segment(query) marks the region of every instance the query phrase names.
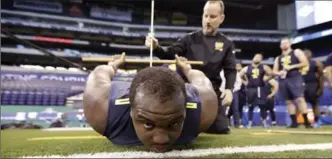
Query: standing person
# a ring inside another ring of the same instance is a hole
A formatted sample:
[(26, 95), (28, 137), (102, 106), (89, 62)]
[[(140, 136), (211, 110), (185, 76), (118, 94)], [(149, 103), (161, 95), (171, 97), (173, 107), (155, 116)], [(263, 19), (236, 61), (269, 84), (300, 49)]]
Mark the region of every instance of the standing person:
[(239, 96), (239, 109), (240, 117), (239, 115), (240, 119), (240, 126), (238, 127), (243, 128), (243, 108), (247, 103), (247, 91), (246, 84), (242, 79), (242, 84), (238, 94)]
[(293, 50), (291, 46), (291, 39), (285, 38), (281, 40), (280, 46), (282, 53), (280, 56), (276, 57), (274, 62), (273, 73), (277, 76), (279, 76), (279, 85), (280, 95), (282, 99), (286, 100), (288, 111), (292, 122), (289, 128), (297, 128), (298, 124), (296, 116), (296, 109), (292, 101), (295, 100), (296, 104), (301, 112), (304, 119), (306, 129), (307, 128), (312, 128), (308, 120), (307, 111), (307, 104), (304, 98), (304, 84), (302, 76), (300, 72), (301, 69), (308, 67), (308, 61), (304, 54), (302, 50), (297, 49)]
[(247, 128), (251, 128), (252, 124), (253, 116), (253, 112), (256, 105), (258, 105), (260, 109), (261, 116), (263, 120), (262, 122), (263, 122), (264, 127), (268, 127), (264, 115), (265, 110), (264, 109), (264, 105), (266, 102), (266, 98), (264, 97), (268, 95), (266, 93), (265, 95), (263, 90), (265, 86), (264, 76), (268, 76), (269, 78), (265, 80), (269, 80), (271, 75), (272, 75), (272, 71), (270, 67), (261, 63), (263, 59), (263, 55), (260, 53), (256, 53), (252, 61), (252, 64), (243, 68), (240, 74), (243, 79), (244, 75), (248, 79), (247, 90), (248, 104), (249, 108), (248, 115), (248, 123)]
[[(238, 105), (242, 102), (240, 102), (239, 93), (240, 90), (242, 85), (242, 81), (240, 76), (240, 72), (242, 69), (242, 65), (241, 63), (237, 63), (236, 66), (237, 73), (236, 80), (234, 85), (233, 96), (233, 100), (230, 106), (230, 108), (227, 114), (227, 116), (230, 122), (231, 115), (232, 117), (233, 115), (234, 127), (236, 128), (240, 128), (241, 121), (240, 118), (240, 114), (242, 111), (240, 113), (240, 108), (239, 110), (240, 105)], [(221, 72), (221, 76), (223, 80), (221, 88), (221, 91), (222, 93), (225, 88), (224, 75), (223, 71)]]
[[(269, 111), (271, 119), (272, 126), (276, 126), (277, 125), (276, 118), (275, 109), (274, 111), (275, 105), (275, 96), (278, 91), (279, 87), (279, 83), (274, 79), (270, 79), (270, 80), (266, 82), (265, 89), (266, 93), (264, 94), (268, 94), (267, 98), (267, 102), (265, 103), (264, 108), (267, 111)], [(266, 121), (267, 114), (265, 115), (264, 113), (264, 116), (263, 121), (265, 119)], [(265, 76), (264, 79), (266, 80), (270, 77)]]
[(319, 103), (319, 99), (323, 92), (324, 77), (323, 72), (323, 65), (320, 61), (312, 59), (312, 54), (311, 50), (307, 49), (303, 49), (309, 63), (309, 69), (303, 69), (302, 73), (305, 84), (305, 98), (306, 102), (310, 103), (314, 111), (314, 118), (315, 122), (314, 127), (316, 128), (320, 127), (319, 119), (320, 115)]
[(328, 57), (324, 63), (326, 75), (326, 77), (328, 81), (330, 89), (332, 89), (332, 54), (331, 52), (328, 56)]
[[(225, 113), (225, 105), (227, 106), (231, 104), (234, 85), (236, 78), (235, 59), (233, 42), (224, 35), (218, 31), (219, 26), (222, 24), (225, 18), (224, 11), (224, 5), (223, 1), (214, 1), (210, 0), (206, 2), (203, 10), (202, 21), (202, 29), (188, 34), (181, 38), (173, 44), (167, 47), (162, 47), (158, 44), (158, 40), (150, 36), (146, 37), (145, 45), (150, 48), (152, 42), (152, 45), (155, 55), (162, 59), (173, 59), (175, 54), (185, 57), (189, 60), (201, 61), (205, 62), (203, 66), (191, 66), (194, 68), (202, 71), (210, 80), (219, 98), (220, 96), (219, 103), (218, 115), (215, 122), (208, 131), (210, 133), (227, 134), (229, 133), (228, 122)], [(223, 69), (226, 81), (225, 91), (221, 93), (219, 89), (221, 84), (221, 80), (220, 73)]]

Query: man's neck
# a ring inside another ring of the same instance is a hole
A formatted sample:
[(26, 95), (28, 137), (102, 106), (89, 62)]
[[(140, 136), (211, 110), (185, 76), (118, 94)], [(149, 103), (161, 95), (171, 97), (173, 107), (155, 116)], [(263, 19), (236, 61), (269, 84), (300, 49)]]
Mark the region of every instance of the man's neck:
[(213, 33), (209, 34), (205, 33), (202, 31), (205, 36), (209, 37), (213, 37), (217, 36), (218, 30), (214, 31)]
[(253, 68), (254, 67), (256, 67), (261, 63), (254, 64), (256, 63), (252, 63)]
[(283, 56), (284, 55), (288, 55), (292, 50), (293, 49), (287, 49), (289, 50), (282, 51)]

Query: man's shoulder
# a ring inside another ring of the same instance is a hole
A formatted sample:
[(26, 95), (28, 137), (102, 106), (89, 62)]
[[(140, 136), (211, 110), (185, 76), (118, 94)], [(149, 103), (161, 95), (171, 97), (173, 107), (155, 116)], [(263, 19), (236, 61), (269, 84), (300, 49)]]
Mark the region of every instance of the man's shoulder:
[(330, 53), (324, 62), (324, 65), (327, 66), (332, 66), (332, 53)]
[(192, 85), (188, 83), (185, 84), (185, 85), (187, 96), (187, 101), (190, 102), (196, 102), (196, 103), (200, 102), (200, 97), (198, 92), (196, 88)]
[(132, 82), (128, 82), (116, 81), (114, 82), (112, 82), (111, 89), (110, 97), (111, 103), (109, 104), (120, 105), (130, 105), (129, 100), (129, 91), (131, 83)]
[(200, 36), (202, 34), (202, 30), (196, 30), (191, 32), (190, 32), (186, 35), (189, 36)]
[(202, 37), (202, 31), (200, 30), (197, 30), (190, 32), (186, 34), (183, 38), (194, 39), (198, 39), (196, 38)]
[(231, 39), (227, 36), (224, 34), (220, 32), (217, 33), (219, 33), (221, 38), (223, 38), (225, 42), (232, 43), (233, 43), (232, 39)]

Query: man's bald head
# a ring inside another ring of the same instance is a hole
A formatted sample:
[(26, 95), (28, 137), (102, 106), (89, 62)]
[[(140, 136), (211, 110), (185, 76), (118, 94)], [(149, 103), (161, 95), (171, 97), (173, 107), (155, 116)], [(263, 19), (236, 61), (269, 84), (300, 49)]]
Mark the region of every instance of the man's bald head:
[(222, 0), (208, 0), (205, 4), (204, 9), (205, 9), (207, 5), (214, 4), (219, 6), (220, 8), (220, 14), (224, 14), (224, 10), (225, 10), (224, 4)]
[(203, 33), (206, 35), (215, 36), (218, 31), (219, 26), (223, 23), (225, 17), (224, 12), (224, 4), (222, 1), (218, 0), (210, 0), (208, 1), (207, 1), (204, 7), (202, 19)]

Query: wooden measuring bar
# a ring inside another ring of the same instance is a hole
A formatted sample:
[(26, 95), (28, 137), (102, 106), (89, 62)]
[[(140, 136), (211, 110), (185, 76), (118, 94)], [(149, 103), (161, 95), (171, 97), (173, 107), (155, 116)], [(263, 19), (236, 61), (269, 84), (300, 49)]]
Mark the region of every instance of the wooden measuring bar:
[[(83, 57), (82, 60), (84, 62), (108, 62), (112, 59), (110, 58), (93, 57)], [(150, 60), (140, 59), (125, 59), (125, 63), (136, 63), (140, 64), (145, 63), (149, 64), (150, 62)], [(174, 64), (177, 62), (174, 60), (153, 60), (152, 63), (159, 64)], [(202, 65), (205, 64), (201, 61), (187, 61), (188, 64), (195, 65)]]

